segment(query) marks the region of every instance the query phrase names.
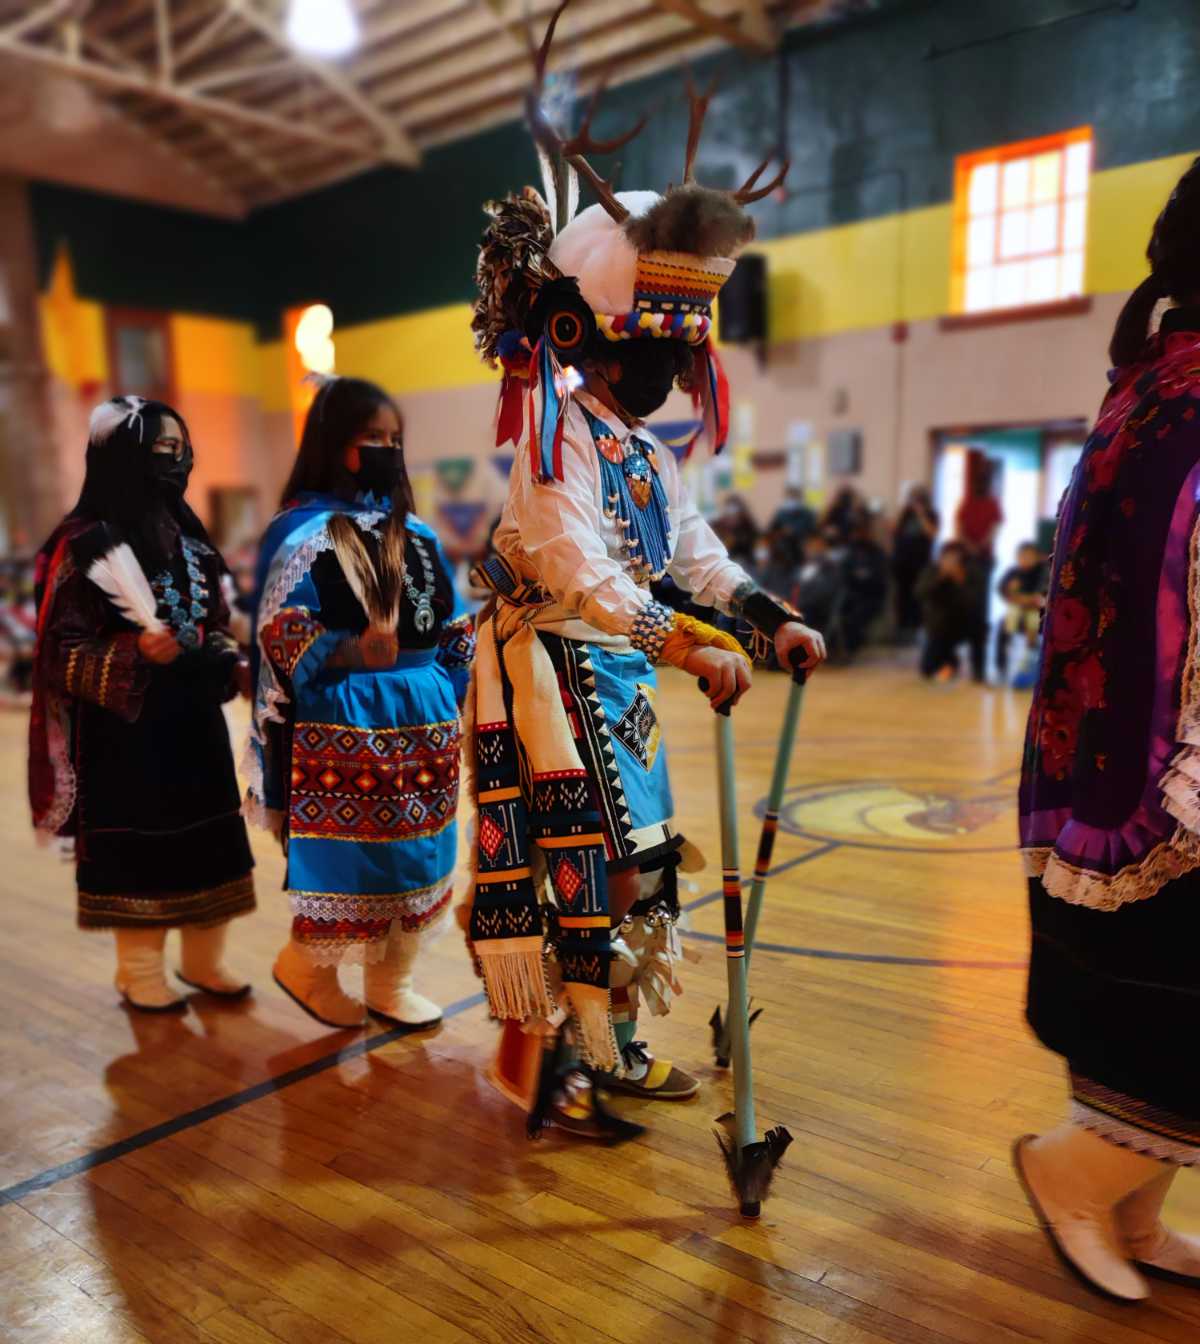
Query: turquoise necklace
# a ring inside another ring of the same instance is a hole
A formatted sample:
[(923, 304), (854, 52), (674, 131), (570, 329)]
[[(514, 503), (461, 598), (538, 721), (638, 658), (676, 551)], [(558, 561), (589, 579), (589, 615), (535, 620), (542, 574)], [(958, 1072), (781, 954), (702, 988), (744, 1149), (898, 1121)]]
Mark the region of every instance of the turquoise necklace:
[(667, 496), (659, 475), (656, 450), (651, 444), (631, 434), (623, 445), (597, 416), (581, 406), (587, 419), (599, 457), (604, 512), (625, 534), (621, 542), (631, 572), (637, 581), (646, 582), (662, 577), (670, 562), (670, 526)]
[(185, 536), (181, 539), (188, 580), (188, 593), (186, 598), (176, 586), (174, 576), (169, 568), (156, 575), (150, 582), (160, 606), (167, 609), (167, 622), (181, 647), (192, 650), (200, 645), (199, 624), (208, 612), (209, 588), (199, 560), (202, 548), (193, 539)]

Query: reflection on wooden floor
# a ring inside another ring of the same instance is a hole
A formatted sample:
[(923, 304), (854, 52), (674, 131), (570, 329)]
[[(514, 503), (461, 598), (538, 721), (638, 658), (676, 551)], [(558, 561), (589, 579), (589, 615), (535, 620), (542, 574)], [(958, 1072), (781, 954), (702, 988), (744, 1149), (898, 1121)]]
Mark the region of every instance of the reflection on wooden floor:
[[(439, 1032), (361, 1050), (361, 1035), (330, 1032), (307, 1019), (270, 983), (269, 966), (286, 928), (279, 857), (259, 845), (260, 912), (238, 924), (231, 963), (256, 981), (251, 1002), (220, 1007), (197, 999), (186, 1018), (137, 1018), (116, 1007), (110, 939), (74, 930), (71, 873), (31, 840), (23, 796), (25, 722), (18, 713), (0, 716), (1, 978), (0, 1187), (14, 1195), (0, 1204), (0, 1339), (26, 1344), (125, 1341), (321, 1344), (459, 1341), (788, 1342), (1194, 1341), (1200, 1331), (1200, 1294), (1162, 1285), (1146, 1308), (1112, 1307), (1086, 1294), (1052, 1260), (1007, 1168), (1010, 1139), (1058, 1120), (1065, 1100), (1058, 1064), (1031, 1041), (1021, 1017), (1026, 925), (1011, 806), (1025, 703), (1005, 693), (919, 685), (908, 671), (880, 665), (826, 674), (809, 692), (760, 939), (753, 975), (761, 1126), (784, 1122), (796, 1136), (760, 1225), (735, 1218), (709, 1122), (730, 1105), (729, 1079), (712, 1068), (705, 1025), (725, 981), (720, 945), (719, 865), (710, 723), (694, 689), (671, 673), (660, 700), (681, 822), (710, 859), (693, 893), (695, 943), (705, 954), (671, 1020), (647, 1024), (653, 1046), (704, 1076), (700, 1098), (678, 1106), (619, 1103), (651, 1127), (646, 1139), (613, 1153), (554, 1137), (530, 1145), (517, 1114), (480, 1076), (495, 1039), (457, 934), (447, 934), (421, 969), (419, 986), (458, 1010)], [(737, 716), (745, 859), (758, 835), (751, 810), (765, 792), (786, 683), (765, 675)], [(1200, 1193), (1186, 1174), (1172, 1203), (1181, 1225), (1200, 1226)], [(98, 1152), (108, 1159), (72, 1175), (71, 1162)]]

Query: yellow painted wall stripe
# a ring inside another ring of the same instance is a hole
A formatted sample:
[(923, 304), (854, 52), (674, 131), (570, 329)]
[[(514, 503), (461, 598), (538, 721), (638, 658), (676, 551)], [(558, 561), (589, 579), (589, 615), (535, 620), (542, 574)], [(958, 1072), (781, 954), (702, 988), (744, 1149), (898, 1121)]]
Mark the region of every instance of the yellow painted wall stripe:
[[(949, 307), (952, 207), (949, 203), (759, 243), (770, 265), (770, 330), (772, 342), (787, 342), (831, 336), (841, 332), (939, 317)], [(472, 345), (469, 304), (454, 304), (335, 329), (338, 372), (374, 380), (397, 395), (498, 383), (498, 374), (482, 365)], [(1086, 289), (1091, 294), (1132, 289), (1145, 274), (1144, 250), (1155, 218), (1192, 155), (1179, 155), (1097, 172), (1091, 178)], [(268, 412), (287, 412), (289, 404), (282, 342), (256, 343), (249, 324), (180, 313), (172, 317), (177, 383), (182, 390), (256, 397)], [(70, 384), (108, 381), (103, 312), (99, 305), (77, 297), (61, 264), (41, 303), (47, 360), (54, 374)]]

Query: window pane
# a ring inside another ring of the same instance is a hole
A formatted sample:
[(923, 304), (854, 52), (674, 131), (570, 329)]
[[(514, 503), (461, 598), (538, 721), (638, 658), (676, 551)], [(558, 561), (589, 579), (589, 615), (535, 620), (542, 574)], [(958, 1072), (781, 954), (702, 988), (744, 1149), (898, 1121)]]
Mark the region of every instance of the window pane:
[(1061, 151), (1055, 150), (1037, 156), (1032, 162), (1032, 198), (1035, 203), (1047, 202), (1058, 199), (1061, 176), (1062, 162)]
[(1058, 225), (1059, 207), (1056, 203), (1036, 207), (1031, 213), (1028, 251), (1034, 255), (1058, 250)]
[(1029, 263), (1028, 282), (1026, 302), (1037, 303), (1052, 301), (1058, 297), (1059, 271), (1059, 258), (1055, 256), (1048, 256)]
[(997, 272), (995, 298), (996, 306), (1004, 308), (1018, 306), (1026, 301), (1026, 285), (1028, 262), (1014, 262), (997, 267)]
[(1091, 154), (1091, 141), (1081, 141), (1070, 146), (1066, 153), (1065, 193), (1068, 197), (1087, 193)]
[(995, 267), (986, 267), (968, 272), (966, 279), (965, 308), (967, 312), (987, 311), (995, 306), (994, 292), (995, 286)]
[(971, 170), (968, 197), (968, 211), (971, 216), (995, 212), (997, 202), (998, 165), (994, 162), (977, 166)]
[(1030, 159), (1017, 159), (1007, 162), (1003, 168), (1001, 197), (1003, 210), (1024, 206), (1029, 202), (1030, 186)]
[(1082, 252), (1071, 252), (1064, 255), (1061, 261), (1060, 284), (1060, 296), (1065, 298), (1078, 296), (1083, 293), (1084, 271), (1084, 260)]
[(991, 215), (971, 220), (968, 228), (967, 243), (967, 266), (974, 267), (990, 263), (995, 259), (996, 216)]
[(1025, 255), (1029, 252), (1030, 210), (1014, 210), (1001, 215), (1000, 247), (999, 251), (1001, 259), (1009, 259)]
[(1063, 246), (1066, 251), (1082, 250), (1085, 246), (1087, 205), (1086, 199), (1077, 199), (1066, 202), (1064, 214), (1064, 225)]

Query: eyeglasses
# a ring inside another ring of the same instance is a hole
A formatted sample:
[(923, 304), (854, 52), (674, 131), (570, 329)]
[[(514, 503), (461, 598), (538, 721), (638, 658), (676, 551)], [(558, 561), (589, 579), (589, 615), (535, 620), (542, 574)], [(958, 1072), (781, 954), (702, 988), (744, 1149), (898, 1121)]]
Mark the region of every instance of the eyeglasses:
[(389, 434), (383, 431), (367, 430), (358, 436), (357, 442), (364, 447), (390, 447), (399, 453), (404, 450), (404, 438), (402, 433)]
[(186, 452), (186, 445), (182, 440), (171, 437), (166, 437), (155, 440), (150, 451), (155, 454), (172, 456), (176, 462), (182, 461)]

